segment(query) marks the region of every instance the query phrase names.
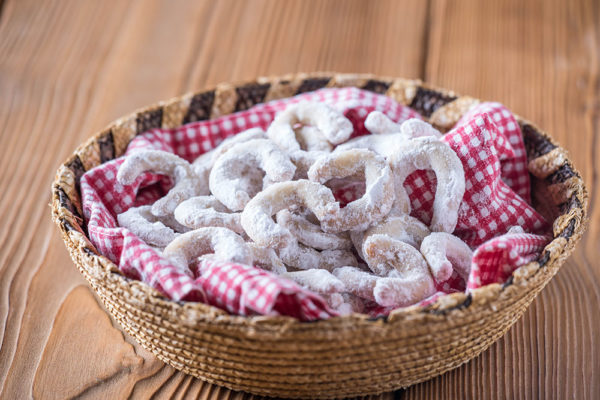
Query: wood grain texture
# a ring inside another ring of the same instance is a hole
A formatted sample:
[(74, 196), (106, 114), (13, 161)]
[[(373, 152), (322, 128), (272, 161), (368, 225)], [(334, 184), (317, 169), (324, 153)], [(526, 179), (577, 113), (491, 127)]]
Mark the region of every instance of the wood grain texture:
[(430, 399), (477, 398), (600, 398), (600, 383), (595, 378), (600, 368), (600, 322), (596, 316), (600, 305), (600, 263), (596, 260), (600, 241), (600, 206), (597, 192), (600, 110), (600, 5), (593, 0), (553, 1), (423, 1), (365, 0), (137, 1), (60, 1), (0, 0), (0, 248), (0, 397), (5, 399), (36, 398), (169, 398), (238, 399), (254, 397), (209, 385), (164, 365), (117, 328), (75, 268), (49, 216), (50, 184), (57, 166), (82, 141), (114, 119), (138, 107), (208, 85), (266, 75), (300, 71), (366, 72), (420, 79), (481, 98), (497, 100), (546, 129), (568, 149), (590, 190), (591, 226), (578, 249), (518, 323), (502, 339), (473, 361), (434, 380), (376, 398)]

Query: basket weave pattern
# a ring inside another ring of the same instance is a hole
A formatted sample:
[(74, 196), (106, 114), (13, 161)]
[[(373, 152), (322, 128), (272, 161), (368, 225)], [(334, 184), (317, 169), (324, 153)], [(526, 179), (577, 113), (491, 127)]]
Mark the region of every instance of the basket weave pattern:
[(478, 355), (504, 334), (523, 313), (533, 299), (557, 272), (583, 233), (586, 220), (587, 192), (580, 176), (566, 156), (566, 152), (530, 122), (518, 118), (527, 148), (535, 208), (553, 222), (553, 238), (537, 260), (518, 268), (506, 284), (493, 284), (472, 291), (444, 296), (428, 307), (411, 307), (394, 311), (386, 318), (371, 319), (361, 314), (304, 324), (289, 317), (238, 317), (204, 304), (170, 301), (149, 286), (121, 275), (116, 265), (101, 255), (87, 239), (79, 192), (79, 180), (85, 171), (123, 154), (129, 142), (138, 134), (153, 128), (174, 128), (186, 123), (212, 118), (249, 108), (255, 104), (325, 87), (354, 86), (387, 95), (417, 111), (442, 131), (447, 131), (478, 100), (426, 85), (419, 81), (350, 74), (315, 73), (259, 79), (241, 84), (222, 84), (211, 90), (186, 95), (138, 111), (116, 121), (85, 143), (59, 168), (53, 186), (52, 214), (75, 263), (113, 316), (128, 333), (160, 359), (178, 369), (212, 383), (257, 394), (284, 397), (344, 397), (380, 393), (424, 381), (458, 366)]

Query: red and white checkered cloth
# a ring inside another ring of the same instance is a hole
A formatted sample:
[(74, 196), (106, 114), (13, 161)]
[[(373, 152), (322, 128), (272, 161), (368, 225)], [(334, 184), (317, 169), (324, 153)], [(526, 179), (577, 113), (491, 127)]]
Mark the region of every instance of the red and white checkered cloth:
[[(171, 185), (169, 178), (146, 172), (130, 186), (120, 185), (115, 179), (122, 157), (88, 171), (81, 179), (83, 206), (90, 239), (100, 252), (117, 264), (125, 276), (143, 281), (173, 300), (201, 301), (240, 315), (288, 315), (305, 321), (328, 318), (337, 315), (322, 298), (292, 282), (255, 267), (215, 261), (203, 261), (193, 269), (193, 277), (180, 273), (170, 262), (128, 230), (118, 226), (115, 216), (131, 207), (151, 203), (166, 193)], [(438, 286), (438, 293), (421, 303), (426, 305), (445, 293), (468, 290), (494, 282), (504, 282), (516, 268), (536, 257), (548, 240), (546, 222), (524, 199), (529, 199), (529, 178), (526, 167), (526, 157), (519, 126), (509, 112), (499, 103), (483, 103), (472, 110), (442, 140), (449, 144), (463, 162), (466, 178), (466, 191), (459, 213), (459, 220), (455, 233), (475, 249), (471, 273), (466, 283), (456, 274)], [(277, 112), (283, 110), (288, 104), (303, 101), (321, 101), (340, 109), (353, 123), (355, 136), (369, 134), (364, 127), (364, 120), (370, 111), (380, 110), (397, 122), (420, 117), (417, 113), (385, 96), (353, 88), (324, 89), (290, 98), (258, 105), (247, 110), (213, 120), (193, 123), (174, 129), (154, 129), (138, 136), (130, 143), (126, 155), (141, 149), (157, 149), (172, 152), (189, 161), (218, 145), (224, 139), (252, 127), (267, 128)], [(428, 223), (431, 218), (436, 179), (432, 171), (418, 171), (409, 176), (405, 184), (413, 207), (413, 215)], [(374, 306), (369, 311), (372, 316), (385, 314), (391, 310)], [(519, 225), (528, 233), (505, 234), (511, 226)]]

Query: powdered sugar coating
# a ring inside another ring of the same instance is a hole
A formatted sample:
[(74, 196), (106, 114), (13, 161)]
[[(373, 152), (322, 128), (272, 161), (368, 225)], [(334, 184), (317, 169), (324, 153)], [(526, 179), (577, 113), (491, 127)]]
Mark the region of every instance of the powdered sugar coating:
[(378, 277), (371, 273), (367, 272), (355, 267), (348, 266), (344, 266), (333, 270), (333, 274), (343, 282), (348, 292), (365, 299), (373, 301), (375, 300), (373, 292)]
[(213, 150), (211, 151), (212, 155), (213, 163), (222, 155), (238, 144), (247, 142), (256, 139), (265, 139), (267, 138), (266, 134), (263, 129), (258, 127), (254, 127), (241, 132), (224, 140)]
[(430, 124), (418, 118), (411, 118), (399, 124), (394, 122), (386, 115), (379, 111), (372, 111), (367, 117), (364, 123), (365, 127), (374, 135), (380, 135), (401, 134), (405, 139), (409, 139), (419, 137), (431, 136), (440, 139), (443, 135)]
[(436, 289), (432, 278), (428, 271), (419, 271), (412, 271), (401, 276), (386, 277), (377, 279), (373, 294), (376, 302), (382, 306), (389, 307), (405, 307), (416, 303), (427, 298), (435, 293)]
[(362, 148), (368, 149), (388, 158), (402, 150), (400, 145), (418, 137), (425, 137), (440, 138), (442, 134), (426, 122), (416, 118), (412, 118), (403, 122), (402, 124), (396, 124), (384, 114), (378, 111), (372, 111), (365, 121), (365, 125), (373, 134), (355, 138), (344, 143), (335, 148), (335, 152), (343, 151), (351, 149)]
[(241, 218), (242, 225), (248, 235), (253, 241), (262, 246), (274, 248), (281, 248), (296, 242), (295, 236), (287, 229), (275, 223), (272, 218), (278, 211), (295, 207), (306, 207), (321, 221), (336, 214), (339, 207), (330, 189), (317, 183), (304, 180), (277, 183), (265, 189), (259, 193), (247, 204), (242, 213)]
[(338, 308), (343, 306), (344, 302), (344, 299), (341, 293), (332, 293), (327, 295), (323, 295), (327, 302), (330, 307), (337, 310)]
[(419, 249), (428, 263), (432, 274), (437, 283), (446, 282), (451, 276), (454, 269), (460, 275), (466, 282), (470, 272), (473, 253), (469, 246), (459, 238), (451, 234), (444, 232), (434, 232), (427, 236), (423, 241)]
[(331, 152), (333, 147), (321, 133), (318, 129), (313, 126), (304, 126), (297, 130), (296, 137), (301, 150), (294, 150), (289, 152), (290, 159), (296, 167), (296, 174), (294, 175), (294, 179), (306, 179), (309, 167), (314, 164), (316, 160)]
[(208, 190), (209, 174), (214, 164), (219, 157), (237, 144), (249, 141), (255, 139), (263, 139), (267, 137), (263, 129), (256, 127), (241, 132), (222, 141), (217, 147), (207, 152), (202, 154), (195, 159), (192, 165), (198, 176), (201, 176), (206, 183), (207, 190)]
[(287, 229), (297, 238), (299, 242), (307, 246), (320, 250), (350, 249), (352, 244), (347, 233), (327, 233), (322, 230), (319, 224), (312, 223), (306, 218), (300, 215), (295, 214), (286, 209), (278, 212), (276, 216), (277, 223)]
[(353, 267), (342, 267), (333, 271), (334, 275), (344, 282), (347, 291), (354, 295), (364, 299), (374, 301), (382, 306), (405, 306), (413, 304), (430, 296), (436, 291), (433, 280), (426, 268), (412, 269), (407, 270), (402, 273), (397, 271), (384, 278)]
[(335, 144), (341, 143), (348, 139), (354, 130), (350, 121), (340, 112), (322, 103), (305, 103), (291, 105), (277, 115), (267, 131), (267, 136), (272, 140), (282, 149), (288, 153), (292, 161), (296, 165), (297, 169), (294, 179), (305, 179), (307, 171), (317, 158), (330, 152)]
[(294, 176), (294, 180), (302, 179), (306, 179), (308, 171), (313, 164), (320, 158), (324, 157), (329, 153), (325, 151), (313, 151), (297, 150), (289, 152), (290, 159), (296, 167), (296, 172)]
[(217, 159), (210, 173), (209, 186), (212, 193), (216, 198), (233, 211), (242, 210), (246, 205), (263, 187), (263, 183), (257, 185), (256, 173), (265, 173), (264, 181), (269, 183), (287, 181), (292, 179), (296, 168), (287, 155), (282, 152), (274, 143), (267, 139), (255, 139), (236, 144)]
[(309, 269), (321, 269), (331, 271), (338, 267), (346, 265), (356, 266), (358, 263), (352, 252), (345, 250), (328, 250), (318, 251), (312, 248), (296, 242), (292, 242), (284, 247), (278, 249), (278, 253), (283, 262), (287, 265), (295, 268), (304, 270)]
[(253, 261), (253, 254), (250, 248), (246, 244), (241, 236), (226, 228), (218, 227), (206, 227), (194, 230), (181, 235), (171, 242), (163, 251), (163, 255), (168, 258), (178, 267), (183, 271), (189, 272), (189, 264), (196, 258), (208, 254), (214, 254), (214, 258), (224, 261), (229, 261), (247, 265), (251, 265)]
[(302, 286), (310, 290), (320, 294), (331, 294), (345, 292), (345, 286), (343, 282), (326, 270), (320, 269), (308, 269), (308, 270), (289, 272), (282, 274), (283, 277), (290, 279)]
[(391, 216), (386, 217), (381, 223), (368, 229), (365, 233), (366, 237), (376, 234), (381, 234), (386, 235), (392, 238), (406, 243), (419, 250), (422, 240), (430, 234), (428, 227), (416, 218), (404, 213), (403, 215)]
[(353, 149), (337, 153), (333, 153), (316, 161), (308, 172), (309, 179), (322, 184), (333, 178), (341, 178), (360, 173), (364, 175), (366, 186), (365, 194), (361, 198), (351, 202), (343, 208), (339, 208), (334, 218), (330, 218), (321, 221), (323, 230), (327, 232), (338, 232), (352, 230), (362, 230), (379, 221), (388, 214), (394, 201), (394, 184), (391, 171), (384, 158), (367, 149)]
[(365, 306), (364, 302), (360, 297), (355, 295), (351, 293), (342, 293), (341, 295), (343, 300), (342, 304), (335, 308), (341, 315), (349, 315), (353, 313), (363, 313), (365, 310)]
[(388, 116), (383, 113), (379, 111), (372, 111), (367, 117), (364, 122), (365, 128), (375, 135), (390, 134), (401, 133), (400, 125), (392, 121)]
[(311, 126), (303, 126), (298, 130), (296, 132), (296, 138), (301, 149), (302, 149), (308, 152), (317, 151), (331, 152), (333, 146), (322, 133), (317, 127)]
[(388, 276), (395, 271), (403, 272), (408, 269), (428, 269), (427, 263), (418, 249), (404, 242), (382, 234), (374, 234), (365, 238), (363, 245), (363, 252), (364, 258), (371, 270), (376, 274), (380, 276)]
[(286, 109), (278, 114), (267, 131), (267, 136), (275, 142), (280, 147), (290, 152), (302, 149), (297, 140), (294, 129), (297, 124), (305, 126), (311, 126), (317, 128), (325, 139), (332, 144), (338, 144), (348, 140), (353, 131), (352, 123), (339, 111), (323, 103), (313, 102), (303, 102), (295, 104), (289, 105)]
[(151, 213), (151, 206), (141, 206), (139, 207), (131, 207), (125, 212), (117, 215), (117, 219), (120, 226), (128, 229), (137, 236), (148, 244), (162, 249), (179, 235), (171, 228), (167, 226), (157, 217)]
[(385, 134), (361, 136), (350, 140), (336, 147), (333, 153), (336, 153), (353, 149), (367, 149), (387, 158), (397, 152), (397, 148), (403, 143), (409, 140), (411, 138), (399, 133), (395, 133), (391, 134)]
[(350, 231), (350, 238), (353, 244), (354, 248), (359, 256), (364, 260), (364, 256), (362, 253), (362, 246), (364, 238), (365, 232), (365, 230), (361, 230), (359, 231)]
[(247, 244), (251, 251), (253, 256), (253, 264), (261, 268), (275, 273), (279, 275), (286, 273), (287, 271), (286, 267), (273, 249), (257, 245), (256, 243), (251, 242)]
[(213, 196), (197, 196), (184, 201), (178, 205), (174, 212), (175, 219), (184, 226), (194, 229), (205, 227), (224, 227), (240, 234), (244, 233), (240, 220), (241, 214), (231, 212), (220, 202)]
[(209, 180), (210, 172), (214, 164), (214, 160), (215, 150), (212, 150), (197, 157), (192, 164), (194, 171), (200, 180), (200, 184), (203, 189), (201, 195), (210, 195)]
[(404, 187), (403, 183), (410, 174), (419, 169), (433, 169), (436, 175), (437, 185), (433, 208), (433, 215), (430, 227), (432, 231), (454, 232), (458, 218), (458, 210), (465, 191), (465, 176), (462, 164), (455, 152), (445, 143), (431, 137), (423, 137), (414, 139), (401, 145), (398, 152), (390, 157), (389, 162), (393, 171), (396, 196), (394, 206), (392, 211), (393, 215), (404, 214), (409, 214), (411, 209), (409, 196)]
[(189, 198), (200, 195), (206, 192), (206, 188), (189, 163), (176, 155), (168, 152), (156, 150), (145, 150), (136, 152), (126, 157), (117, 174), (117, 181), (123, 185), (131, 185), (143, 173), (149, 171), (170, 176), (174, 181), (174, 185), (164, 197), (157, 200), (152, 206), (152, 213), (157, 216), (165, 216), (171, 214), (179, 203)]
[(438, 139), (442, 138), (442, 134), (430, 124), (420, 119), (416, 118), (412, 118), (403, 122), (400, 126), (400, 133), (410, 138), (425, 137), (432, 137)]
[(400, 215), (389, 215), (380, 223), (371, 227), (365, 231), (351, 232), (351, 238), (356, 249), (360, 256), (365, 259), (362, 249), (364, 240), (370, 236), (378, 234), (386, 235), (393, 239), (400, 240), (419, 250), (422, 240), (431, 233), (427, 226), (417, 219), (407, 214)]
[(435, 293), (436, 288), (428, 266), (420, 252), (413, 247), (401, 241), (382, 235), (371, 235), (365, 242), (363, 249), (365, 254), (370, 260), (369, 267), (386, 276), (377, 279), (373, 291), (373, 297), (378, 304), (388, 307), (406, 306), (417, 302)]

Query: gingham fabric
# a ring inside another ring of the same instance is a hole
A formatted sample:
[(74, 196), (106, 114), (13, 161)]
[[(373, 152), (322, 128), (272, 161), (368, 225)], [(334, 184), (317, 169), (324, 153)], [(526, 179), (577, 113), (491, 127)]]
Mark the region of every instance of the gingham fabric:
[[(143, 281), (173, 300), (204, 302), (238, 315), (286, 315), (306, 321), (328, 318), (337, 315), (321, 297), (304, 289), (292, 282), (255, 267), (208, 260), (193, 266), (191, 276), (179, 272), (170, 262), (128, 230), (118, 226), (115, 216), (133, 206), (149, 204), (166, 193), (172, 183), (168, 178), (150, 173), (142, 174), (132, 185), (122, 186), (116, 180), (116, 173), (124, 158), (119, 158), (88, 171), (81, 179), (83, 206), (90, 239), (100, 252), (117, 264), (125, 276)], [(498, 104), (485, 103), (471, 110), (469, 119), (464, 119), (442, 139), (457, 153), (465, 169), (467, 188), (459, 213), (459, 220), (455, 233), (475, 249), (471, 274), (466, 282), (456, 275), (438, 285), (438, 292), (421, 303), (429, 304), (442, 294), (472, 289), (490, 283), (504, 281), (514, 269), (535, 257), (549, 239), (543, 235), (548, 226), (543, 219), (515, 190), (529, 197), (528, 173), (523, 163), (524, 148), (518, 125), (514, 128), (512, 115), (506, 116), (504, 107)], [(380, 110), (397, 122), (420, 117), (417, 113), (385, 96), (353, 88), (324, 89), (290, 98), (258, 105), (248, 110), (209, 121), (196, 122), (174, 129), (154, 129), (138, 136), (130, 143), (126, 155), (141, 149), (157, 149), (172, 152), (190, 161), (219, 144), (224, 139), (251, 127), (267, 128), (276, 113), (291, 103), (302, 101), (321, 101), (340, 109), (353, 123), (355, 136), (368, 134), (364, 127), (364, 120), (370, 111)], [(428, 223), (431, 217), (436, 181), (432, 171), (418, 171), (408, 177), (405, 183), (413, 208), (413, 215)], [(386, 315), (390, 310), (373, 305), (368, 311), (373, 316)], [(519, 225), (529, 234), (505, 234), (511, 226)], [(341, 190), (340, 202), (353, 200), (352, 190)]]
[(527, 155), (522, 138), (520, 127), (513, 114), (500, 103), (491, 102), (487, 102), (474, 107), (463, 116), (457, 125), (461, 126), (478, 114), (487, 114), (494, 123), (498, 129), (499, 133), (507, 139), (514, 152), (514, 156), (510, 160), (510, 162), (501, 162), (502, 180), (517, 194), (529, 204), (531, 200), (529, 174), (524, 173), (527, 169)]

